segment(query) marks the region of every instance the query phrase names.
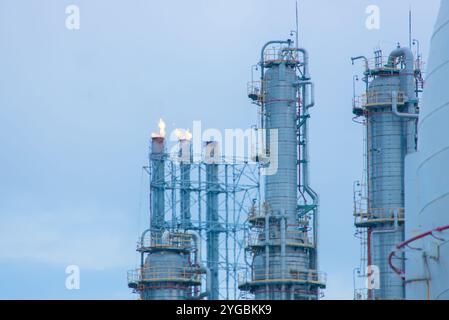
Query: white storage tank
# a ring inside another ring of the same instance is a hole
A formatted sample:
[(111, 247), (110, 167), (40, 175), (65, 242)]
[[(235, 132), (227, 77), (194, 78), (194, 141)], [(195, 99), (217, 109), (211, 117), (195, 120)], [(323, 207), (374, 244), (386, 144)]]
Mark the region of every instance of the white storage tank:
[(449, 299), (449, 231), (443, 228), (449, 225), (449, 86), (448, 80), (449, 74), (449, 1), (442, 1), (438, 18), (432, 38), (427, 74), (426, 85), (418, 129), (418, 152), (408, 157), (406, 164), (406, 238), (412, 242), (406, 247), (406, 299), (429, 299), (433, 300), (444, 299)]

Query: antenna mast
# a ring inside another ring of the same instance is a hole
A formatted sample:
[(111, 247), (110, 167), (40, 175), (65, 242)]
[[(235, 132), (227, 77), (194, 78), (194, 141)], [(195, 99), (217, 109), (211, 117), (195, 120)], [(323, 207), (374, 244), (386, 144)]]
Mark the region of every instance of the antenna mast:
[(409, 47), (411, 50), (412, 44), (412, 10), (410, 5), (409, 14)]
[(296, 1), (296, 48), (299, 48), (299, 29), (298, 12), (298, 1)]

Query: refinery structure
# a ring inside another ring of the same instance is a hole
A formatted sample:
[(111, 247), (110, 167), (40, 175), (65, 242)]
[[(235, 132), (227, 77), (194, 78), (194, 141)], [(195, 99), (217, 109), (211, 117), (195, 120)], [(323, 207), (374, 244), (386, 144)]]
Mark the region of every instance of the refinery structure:
[(354, 183), (354, 213), (356, 232), (361, 244), (361, 262), (353, 277), (367, 280), (366, 285), (359, 287), (355, 286), (354, 299), (393, 300), (413, 299), (426, 300), (449, 299), (448, 264), (449, 223), (448, 178), (444, 167), (448, 162), (448, 92), (443, 85), (448, 74), (449, 48), (447, 40), (449, 36), (449, 3), (442, 0), (439, 16), (432, 39), (429, 62), (424, 82), (422, 61), (419, 51), (419, 41), (410, 39), (410, 45), (417, 44), (418, 48), (416, 58), (410, 48), (398, 46), (385, 58), (380, 50), (375, 51), (374, 60), (361, 56), (352, 58), (352, 63), (360, 59), (364, 65), (363, 80), (365, 84), (365, 91), (361, 98), (354, 95), (353, 106), (354, 120), (364, 125), (364, 169), (363, 179)]
[(219, 145), (213, 141), (206, 141), (199, 161), (194, 159), (191, 136), (188, 132), (178, 134), (177, 152), (173, 153), (167, 152), (168, 148), (162, 120), (160, 134), (154, 134), (151, 139), (149, 166), (145, 168), (150, 178), (150, 226), (141, 236), (137, 248), (141, 258), (139, 269), (128, 271), (128, 285), (145, 300), (154, 300), (237, 299), (242, 298), (238, 290), (238, 274), (245, 271), (244, 252), (245, 223), (254, 199), (258, 197), (259, 184), (258, 167), (243, 161), (230, 160), (220, 155)]
[[(376, 51), (374, 60), (362, 56), (352, 58), (353, 63), (357, 60), (361, 60), (364, 66), (363, 77), (366, 87), (364, 94), (360, 97), (354, 97), (353, 110), (355, 117), (365, 128), (365, 171), (362, 180), (354, 183), (354, 213), (357, 235), (360, 239), (363, 253), (359, 274), (373, 273), (372, 286), (356, 292), (356, 297), (363, 299), (403, 299), (405, 295), (404, 283), (388, 265), (388, 255), (397, 243), (404, 241), (405, 202), (404, 165), (406, 155), (416, 152), (417, 137), (416, 132), (419, 108), (418, 104), (423, 85), (420, 59), (415, 60), (411, 49), (399, 46), (384, 58), (381, 50)], [(396, 264), (404, 265), (404, 258), (398, 255)]]
[[(137, 246), (140, 262), (138, 268), (128, 272), (128, 285), (142, 300), (217, 300), (221, 299), (292, 300), (318, 300), (324, 296), (326, 277), (319, 266), (319, 196), (310, 183), (309, 129), (312, 110), (315, 106), (315, 90), (311, 75), (308, 50), (298, 46), (298, 37), (294, 40), (276, 40), (267, 42), (261, 49), (257, 69), (261, 77), (248, 83), (248, 96), (258, 115), (258, 123), (251, 128), (250, 155), (242, 158), (224, 154), (221, 141), (213, 140), (202, 141), (187, 131), (177, 131), (177, 142), (170, 145), (163, 122), (158, 123), (161, 130), (150, 139), (149, 164), (145, 168), (149, 178), (150, 224), (140, 237)], [(449, 91), (443, 86), (449, 73), (449, 3), (443, 0), (432, 40), (428, 69), (426, 74), (418, 42), (410, 37), (408, 48), (399, 44), (386, 55), (379, 49), (374, 52), (374, 58), (359, 56), (351, 58), (353, 64), (362, 65), (363, 93), (358, 97), (355, 83), (359, 76), (354, 76), (353, 120), (363, 126), (364, 168), (362, 179), (354, 183), (354, 224), (360, 244), (360, 264), (354, 271), (354, 300), (449, 299), (448, 265), (449, 261), (449, 179), (443, 169), (449, 160), (449, 125)], [(193, 147), (196, 140), (200, 148)]]
[(269, 156), (270, 162), (260, 159), (261, 166), (276, 166), (276, 173), (264, 175), (263, 197), (253, 209), (249, 217), (250, 239), (247, 250), (251, 255), (250, 272), (240, 289), (253, 293), (256, 299), (283, 300), (315, 300), (319, 298), (325, 285), (325, 276), (318, 269), (318, 212), (319, 196), (312, 188), (309, 181), (308, 128), (310, 113), (310, 108), (314, 107), (314, 85), (310, 78), (308, 52), (304, 49), (293, 46), (293, 41), (286, 41), (270, 41), (263, 46), (260, 59), (261, 81), (249, 84), (249, 96), (258, 107), (260, 115), (260, 128), (266, 133), (263, 154)]
[(180, 132), (176, 152), (168, 152), (165, 124), (160, 121), (160, 133), (152, 135), (148, 171), (150, 182), (150, 226), (141, 236), (137, 248), (141, 258), (139, 268), (128, 273), (128, 285), (144, 300), (173, 299), (177, 300), (202, 299), (316, 300), (322, 297), (325, 286), (325, 275), (318, 269), (318, 215), (319, 197), (309, 184), (308, 128), (311, 109), (314, 105), (314, 86), (310, 76), (308, 51), (296, 46), (292, 40), (268, 42), (263, 46), (258, 66), (261, 72), (260, 80), (248, 83), (248, 96), (257, 109), (260, 121), (253, 129), (256, 139), (252, 140), (250, 160), (224, 156), (219, 141), (203, 141), (201, 154), (194, 154), (190, 132)]

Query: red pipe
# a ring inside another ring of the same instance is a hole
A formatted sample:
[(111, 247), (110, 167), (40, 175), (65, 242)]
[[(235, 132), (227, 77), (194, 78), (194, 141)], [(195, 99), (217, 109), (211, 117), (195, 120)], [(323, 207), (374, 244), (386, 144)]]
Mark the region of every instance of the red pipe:
[[(370, 228), (368, 229), (367, 240), (367, 262), (369, 269), (371, 265), (372, 264), (371, 251), (371, 243), (372, 229)], [(372, 290), (370, 289), (368, 289), (368, 300), (371, 300), (372, 298)], [(367, 270), (370, 271), (372, 270)]]
[(402, 243), (397, 245), (395, 250), (390, 253), (388, 258), (388, 262), (391, 269), (397, 274), (401, 276), (402, 276), (403, 279), (405, 274), (404, 270), (399, 269), (394, 266), (392, 262), (393, 257), (394, 257), (397, 250), (399, 250), (416, 241), (429, 236), (433, 236), (434, 231), (435, 232), (440, 232), (440, 233), (446, 230), (449, 230), (449, 225), (441, 227), (440, 227), (430, 231), (423, 233), (408, 240)]

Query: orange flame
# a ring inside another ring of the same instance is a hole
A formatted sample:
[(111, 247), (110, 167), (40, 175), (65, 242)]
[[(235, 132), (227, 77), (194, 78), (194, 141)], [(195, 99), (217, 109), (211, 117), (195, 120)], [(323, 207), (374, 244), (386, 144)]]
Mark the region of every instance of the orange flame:
[(161, 119), (160, 118), (158, 125), (159, 129), (159, 133), (152, 133), (152, 138), (165, 138), (166, 134), (166, 126), (165, 122)]

